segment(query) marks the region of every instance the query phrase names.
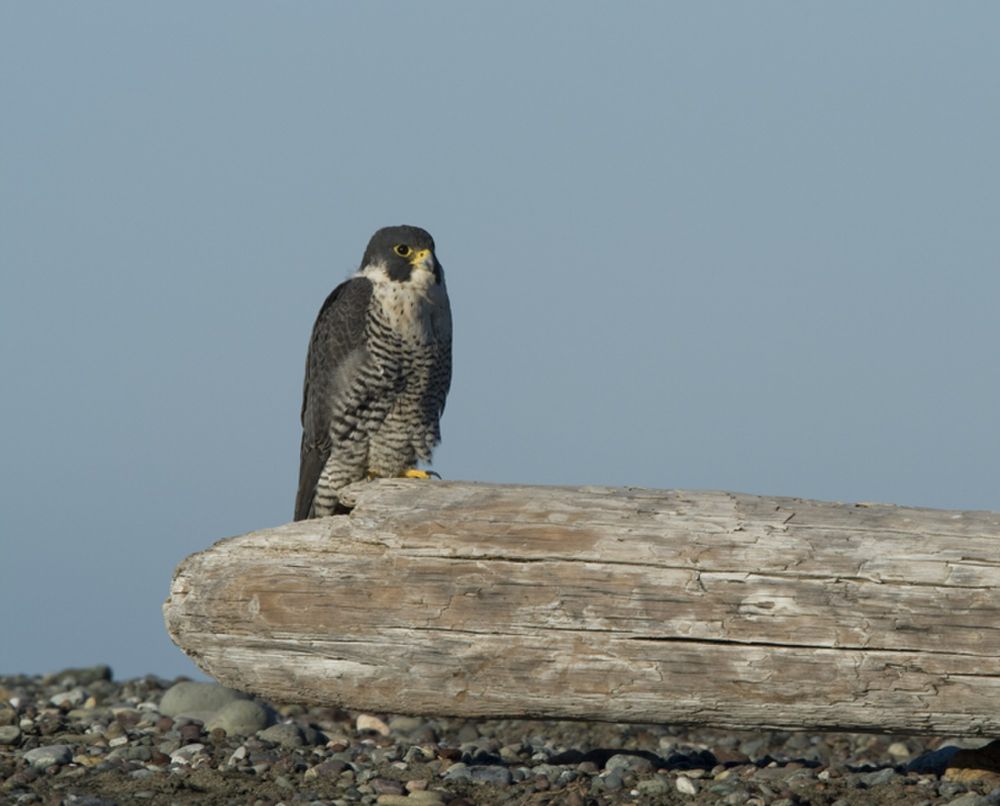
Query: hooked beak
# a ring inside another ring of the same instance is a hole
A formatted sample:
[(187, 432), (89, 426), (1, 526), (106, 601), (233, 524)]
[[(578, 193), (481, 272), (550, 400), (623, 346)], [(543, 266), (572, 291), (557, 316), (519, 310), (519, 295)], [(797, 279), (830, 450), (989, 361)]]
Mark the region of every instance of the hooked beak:
[(435, 267), (435, 259), (431, 249), (423, 249), (416, 252), (412, 257), (410, 261), (411, 265), (416, 269), (422, 269), (426, 271), (433, 272)]

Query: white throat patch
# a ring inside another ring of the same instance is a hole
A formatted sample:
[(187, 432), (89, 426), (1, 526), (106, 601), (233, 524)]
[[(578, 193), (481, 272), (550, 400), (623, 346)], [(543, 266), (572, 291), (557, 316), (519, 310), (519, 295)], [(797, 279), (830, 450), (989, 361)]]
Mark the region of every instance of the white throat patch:
[(355, 276), (368, 278), (373, 286), (373, 302), (381, 307), (384, 321), (406, 342), (424, 344), (451, 340), (451, 319), (448, 299), (442, 274), (441, 282), (437, 283), (433, 272), (425, 269), (414, 269), (408, 281), (397, 281), (390, 278), (383, 264), (371, 264), (360, 269)]

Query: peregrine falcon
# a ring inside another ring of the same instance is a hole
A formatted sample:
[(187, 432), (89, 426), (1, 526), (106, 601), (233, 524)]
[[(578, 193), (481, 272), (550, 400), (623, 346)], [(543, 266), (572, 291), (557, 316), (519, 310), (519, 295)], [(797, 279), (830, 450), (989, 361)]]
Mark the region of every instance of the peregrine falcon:
[(413, 226), (380, 228), (371, 238), (357, 272), (328, 295), (313, 328), (307, 356), (301, 419), (303, 430), (295, 520), (326, 516), (336, 512), (341, 488), (365, 478), (403, 476), (428, 477), (414, 467), (418, 460), (430, 461), (433, 448), (441, 441), (439, 425), (451, 379), (451, 312), (443, 274), (430, 233)]

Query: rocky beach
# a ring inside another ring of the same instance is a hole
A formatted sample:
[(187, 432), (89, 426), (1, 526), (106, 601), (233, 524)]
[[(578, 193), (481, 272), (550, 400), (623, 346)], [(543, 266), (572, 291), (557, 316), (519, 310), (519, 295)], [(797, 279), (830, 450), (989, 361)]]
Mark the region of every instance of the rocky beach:
[(488, 804), (716, 804), (759, 806), (898, 804), (981, 806), (1000, 803), (1000, 742), (935, 737), (722, 731), (672, 726), (513, 720), (461, 720), (359, 713), (310, 705), (266, 703), (212, 683), (146, 677), (118, 682), (107, 665), (37, 676), (0, 675), (0, 803), (103, 806), (134, 804), (375, 804), (405, 806)]

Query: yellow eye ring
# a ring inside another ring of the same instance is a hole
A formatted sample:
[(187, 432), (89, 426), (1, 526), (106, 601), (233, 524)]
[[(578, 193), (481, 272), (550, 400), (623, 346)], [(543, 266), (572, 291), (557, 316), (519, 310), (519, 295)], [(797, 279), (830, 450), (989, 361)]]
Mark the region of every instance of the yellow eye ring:
[(412, 254), (412, 250), (410, 246), (404, 245), (398, 245), (394, 247), (394, 252), (399, 256), (404, 258), (408, 257)]

